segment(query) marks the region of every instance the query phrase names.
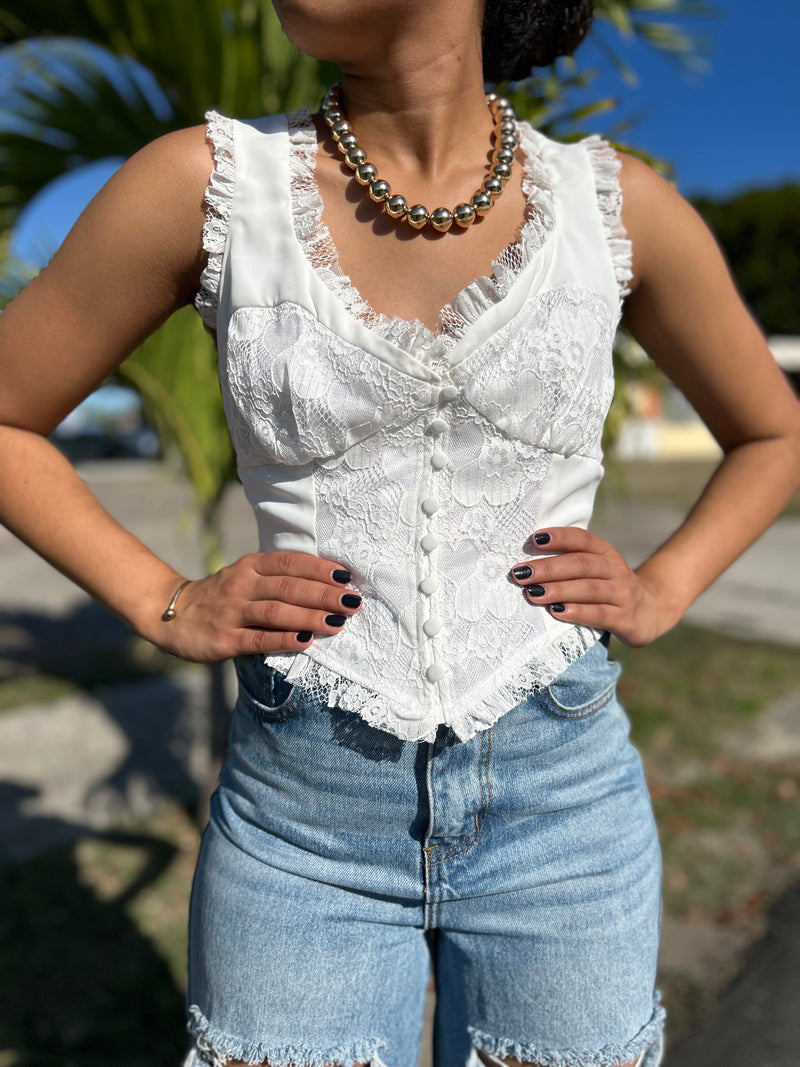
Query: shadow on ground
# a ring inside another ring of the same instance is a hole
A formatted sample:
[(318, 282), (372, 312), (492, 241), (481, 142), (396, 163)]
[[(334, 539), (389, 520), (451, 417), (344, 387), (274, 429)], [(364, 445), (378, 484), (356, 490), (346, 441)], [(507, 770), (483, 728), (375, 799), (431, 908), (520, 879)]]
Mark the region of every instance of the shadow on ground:
[[(85, 884), (72, 846), (63, 847), (31, 861), (0, 867), (0, 987), (4, 990), (0, 1010), (0, 1050), (6, 1050), (5, 1063), (29, 1067), (108, 1067), (177, 1067), (184, 1049), (183, 995), (164, 959), (130, 919), (127, 908), (171, 865), (176, 849), (167, 841), (150, 835), (113, 832), (91, 834), (95, 840), (129, 847), (144, 859), (136, 876), (119, 891), (101, 899), (95, 888)], [(6, 784), (0, 788), (0, 802), (18, 807), (34, 791)]]
[[(142, 658), (139, 643), (119, 620), (97, 604), (87, 604), (59, 618), (20, 610), (0, 612), (0, 685), (11, 687), (47, 678), (69, 682), (59, 700), (1, 713), (0, 796), (0, 1061), (4, 1067), (177, 1067), (185, 1048), (182, 982), (186, 897), (196, 836), (192, 827), (198, 791), (196, 749), (203, 736), (208, 689), (204, 670), (163, 672), (166, 657)], [(180, 884), (171, 903), (170, 928), (163, 914), (163, 884), (171, 878)], [(153, 813), (168, 809), (165, 833)], [(82, 735), (75, 740), (74, 722), (86, 723)], [(147, 817), (147, 830), (138, 833), (138, 817)], [(165, 950), (163, 931), (174, 940)], [(188, 844), (176, 844), (182, 833)]]

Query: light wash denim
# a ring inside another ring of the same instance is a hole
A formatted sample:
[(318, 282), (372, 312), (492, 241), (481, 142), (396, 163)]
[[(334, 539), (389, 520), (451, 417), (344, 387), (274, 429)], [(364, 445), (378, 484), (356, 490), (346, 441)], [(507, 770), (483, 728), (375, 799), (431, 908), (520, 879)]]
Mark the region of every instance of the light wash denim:
[(435, 1060), (437, 1067), (478, 1067), (477, 1051), (554, 1067), (606, 1067), (640, 1060), (642, 1067), (655, 1067), (660, 1060), (663, 1013), (654, 990), (660, 906), (660, 856), (639, 756), (628, 740), (628, 720), (616, 697), (617, 667), (599, 642), (546, 690), (532, 693), (491, 728), (462, 743), (443, 725), (433, 743), (409, 743), (369, 726), (353, 713), (321, 706), (254, 656), (237, 660), (240, 692), (233, 719), (230, 748), (205, 832), (192, 894), (189, 1002), (194, 1043), (185, 1067), (225, 1064), (227, 1057), (279, 1067), (368, 1064), (372, 1067), (417, 1067), (430, 963), (436, 983)]

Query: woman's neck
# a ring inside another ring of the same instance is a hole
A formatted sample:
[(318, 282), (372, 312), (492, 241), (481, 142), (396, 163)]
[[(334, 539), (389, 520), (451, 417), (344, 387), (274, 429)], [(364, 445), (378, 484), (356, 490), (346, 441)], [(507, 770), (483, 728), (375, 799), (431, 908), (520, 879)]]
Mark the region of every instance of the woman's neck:
[(373, 63), (369, 57), (345, 66), (341, 81), (346, 115), (371, 161), (434, 181), (451, 171), (454, 160), (473, 160), (487, 149), (493, 123), (484, 96), (479, 38), (474, 39), (460, 27), (443, 30), (439, 24), (436, 40), (420, 46), (425, 27), (412, 27)]

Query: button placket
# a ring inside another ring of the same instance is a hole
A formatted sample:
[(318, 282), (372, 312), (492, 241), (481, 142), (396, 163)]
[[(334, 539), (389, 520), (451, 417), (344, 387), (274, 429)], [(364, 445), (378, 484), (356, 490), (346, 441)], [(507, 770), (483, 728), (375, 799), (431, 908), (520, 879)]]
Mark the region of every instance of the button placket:
[[(431, 472), (429, 476), (427, 488), (430, 494), (424, 497), (419, 506), (426, 520), (424, 524), (425, 532), (419, 542), (420, 549), (428, 559), (428, 575), (420, 584), (420, 591), (427, 601), (425, 608), (428, 614), (422, 626), (423, 634), (429, 643), (430, 655), (423, 655), (428, 662), (425, 672), (425, 679), (433, 685), (444, 680), (448, 670), (437, 654), (438, 637), (442, 631), (443, 625), (436, 611), (434, 595), (440, 586), (435, 570), (435, 554), (440, 544), (440, 539), (434, 531), (437, 523), (434, 517), (443, 505), (441, 492), (436, 492), (439, 473), (449, 465), (449, 458), (443, 446), (442, 438), (449, 428), (449, 421), (441, 414), (437, 414), (427, 422), (424, 433), (432, 439), (432, 448), (429, 458)], [(459, 393), (454, 387), (445, 386), (439, 393), (440, 401), (454, 399)]]

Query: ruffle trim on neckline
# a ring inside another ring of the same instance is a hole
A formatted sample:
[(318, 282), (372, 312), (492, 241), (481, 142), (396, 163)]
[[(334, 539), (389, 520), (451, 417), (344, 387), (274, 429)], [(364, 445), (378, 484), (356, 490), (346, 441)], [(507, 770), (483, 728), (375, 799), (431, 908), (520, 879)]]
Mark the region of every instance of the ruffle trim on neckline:
[(610, 144), (598, 135), (592, 135), (581, 142), (586, 149), (594, 175), (598, 204), (616, 279), (619, 287), (620, 299), (624, 299), (631, 292), (630, 283), (633, 277), (633, 248), (622, 221), (622, 193), (619, 177), (621, 163), (615, 151)]
[[(324, 706), (337, 707), (357, 714), (370, 725), (410, 742), (433, 742), (437, 731), (437, 722), (425, 717), (416, 718), (402, 717), (397, 713), (397, 700), (376, 692), (311, 658), (302, 652), (265, 655), (265, 662), (284, 675), (287, 682), (300, 685), (305, 692)], [(491, 695), (467, 706), (465, 701), (459, 701), (457, 715), (449, 724), (460, 740), (465, 741), (493, 725), (503, 715), (521, 702), (531, 692), (543, 689), (554, 681), (600, 639), (601, 630), (574, 624), (555, 640), (538, 651), (535, 662), (521, 664), (514, 670), (513, 677), (492, 689)]]
[(323, 203), (315, 177), (315, 170), (318, 147), (316, 128), (307, 109), (301, 109), (287, 116), (290, 145), (290, 169), (292, 216), (296, 237), (311, 266), (351, 315), (377, 335), (412, 355), (424, 357), (428, 363), (437, 356), (445, 358), (447, 352), (479, 317), (506, 296), (515, 280), (547, 240), (555, 225), (554, 201), (551, 172), (542, 156), (543, 139), (525, 122), (519, 124), (521, 146), (524, 154), (522, 189), (526, 200), (526, 216), (517, 239), (503, 250), (492, 265), (492, 277), (482, 276), (469, 283), (440, 312), (438, 328), (434, 331), (420, 321), (387, 316), (374, 310), (361, 295), (341, 266), (338, 253), (323, 217)]
[(226, 245), (235, 181), (235, 170), (232, 120), (212, 110), (206, 113), (206, 139), (212, 148), (215, 166), (211, 173), (204, 198), (205, 218), (202, 234), (202, 247), (208, 254), (207, 264), (202, 272), (194, 304), (204, 323), (212, 331), (216, 331), (218, 303), (223, 258)]

